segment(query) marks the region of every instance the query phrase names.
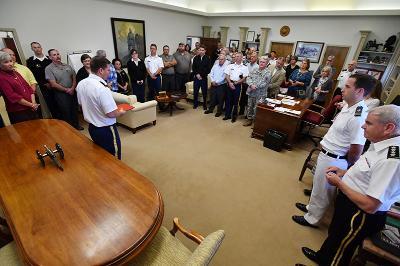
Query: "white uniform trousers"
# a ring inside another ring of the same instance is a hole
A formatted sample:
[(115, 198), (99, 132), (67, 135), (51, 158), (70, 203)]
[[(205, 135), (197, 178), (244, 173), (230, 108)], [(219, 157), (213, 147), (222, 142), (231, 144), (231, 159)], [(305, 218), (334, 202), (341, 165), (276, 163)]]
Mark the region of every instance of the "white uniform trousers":
[(336, 187), (330, 185), (326, 180), (325, 173), (326, 175), (326, 169), (330, 166), (334, 166), (346, 170), (348, 165), (346, 159), (336, 159), (328, 156), (324, 153), (320, 152), (318, 157), (313, 180), (313, 186), (311, 195), (309, 203), (307, 207), (308, 212), (306, 213), (304, 217), (307, 222), (311, 224), (316, 224), (320, 221), (328, 207), (335, 197), (336, 193)]

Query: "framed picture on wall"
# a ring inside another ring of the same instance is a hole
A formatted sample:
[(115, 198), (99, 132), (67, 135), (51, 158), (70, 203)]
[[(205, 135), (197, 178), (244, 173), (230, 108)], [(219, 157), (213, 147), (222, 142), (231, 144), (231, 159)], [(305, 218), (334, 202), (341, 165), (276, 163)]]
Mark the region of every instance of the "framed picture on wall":
[(295, 52), (295, 55), (298, 56), (299, 60), (308, 59), (313, 63), (318, 63), (323, 49), (324, 43), (314, 42), (297, 41)]
[(199, 42), (200, 44), (201, 37), (195, 36), (187, 36), (186, 39), (186, 45), (187, 43), (190, 47), (191, 52), (192, 50), (196, 48), (195, 47), (196, 42)]
[(139, 56), (142, 60), (146, 57), (145, 29), (145, 25), (144, 21), (140, 20), (134, 20), (118, 18), (111, 18), (111, 22), (113, 39), (114, 44), (115, 56), (122, 61), (122, 66), (125, 67), (128, 61), (131, 57), (129, 52), (133, 49), (137, 49)]
[(248, 31), (247, 34), (246, 42), (254, 42), (255, 32), (256, 31)]
[(229, 49), (231, 49), (235, 48), (235, 50), (238, 50), (239, 44), (239, 40), (231, 39), (229, 42)]

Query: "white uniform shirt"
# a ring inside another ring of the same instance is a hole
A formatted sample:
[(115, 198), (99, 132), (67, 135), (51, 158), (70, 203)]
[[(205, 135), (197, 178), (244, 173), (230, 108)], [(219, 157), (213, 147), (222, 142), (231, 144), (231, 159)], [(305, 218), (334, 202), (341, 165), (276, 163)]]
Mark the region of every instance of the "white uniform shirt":
[(145, 58), (145, 65), (148, 70), (149, 68), (150, 73), (154, 75), (157, 71), (159, 68), (163, 68), (164, 66), (162, 59), (162, 58), (156, 55), (157, 56), (151, 56), (151, 55)]
[(80, 81), (76, 89), (77, 93), (78, 102), (82, 107), (83, 114), (85, 121), (92, 124), (97, 127), (101, 127), (108, 126), (112, 125), (116, 123), (116, 118), (110, 118), (105, 115), (117, 109), (117, 106), (113, 98), (110, 90), (107, 86), (105, 81), (98, 76), (90, 73), (89, 77)]
[[(347, 153), (350, 148), (352, 144), (364, 145), (366, 141), (363, 130), (361, 127), (364, 123), (367, 116), (368, 109), (363, 100), (349, 108), (346, 102), (341, 111), (335, 118), (332, 125), (329, 129), (327, 133), (322, 140), (321, 143), (324, 149), (328, 151), (337, 155), (343, 156)], [(361, 110), (358, 115), (357, 113), (362, 107), (362, 112)]]
[(239, 65), (235, 63), (227, 66), (225, 70), (225, 74), (226, 74), (231, 78), (229, 79), (233, 82), (240, 80), (242, 78), (239, 76), (247, 77), (249, 73), (248, 71), (248, 67), (242, 64)]
[(400, 199), (400, 159), (399, 155), (400, 137), (395, 137), (376, 143), (372, 143), (370, 147), (351, 168), (347, 171), (342, 180), (346, 184), (352, 189), (364, 195), (367, 195), (379, 200), (382, 204), (377, 211), (385, 211), (389, 210), (392, 204)]
[(350, 76), (350, 74), (351, 76), (354, 72), (355, 71), (351, 72), (346, 69), (347, 70), (342, 70), (339, 75), (337, 79), (338, 81), (337, 87), (343, 89), (344, 89), (345, 85), (345, 84), (347, 80)]

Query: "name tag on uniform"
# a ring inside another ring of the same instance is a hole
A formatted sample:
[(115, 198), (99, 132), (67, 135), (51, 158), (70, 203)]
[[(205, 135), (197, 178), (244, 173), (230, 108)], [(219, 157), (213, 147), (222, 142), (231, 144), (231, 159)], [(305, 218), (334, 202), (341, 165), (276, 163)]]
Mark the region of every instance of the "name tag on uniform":
[(400, 150), (399, 146), (389, 146), (388, 151), (387, 158), (390, 159), (388, 158), (400, 159)]
[(356, 109), (354, 116), (356, 117), (361, 116), (363, 108), (362, 106), (358, 106)]

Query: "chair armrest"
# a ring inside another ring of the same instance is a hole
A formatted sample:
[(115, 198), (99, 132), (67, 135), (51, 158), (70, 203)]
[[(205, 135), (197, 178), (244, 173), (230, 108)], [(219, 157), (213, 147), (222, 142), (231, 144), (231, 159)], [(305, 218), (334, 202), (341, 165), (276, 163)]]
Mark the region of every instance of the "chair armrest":
[(325, 111), (325, 108), (319, 105), (312, 103), (314, 104), (310, 105), (321, 110), (321, 113), (324, 109)]
[[(318, 125), (319, 126), (324, 122), (325, 118), (321, 113), (308, 109), (307, 108), (306, 112), (314, 113), (315, 114), (322, 118)], [(312, 123), (305, 120), (302, 120), (309, 123)], [(312, 124), (314, 124), (313, 122)]]
[(191, 240), (198, 244), (199, 244), (204, 240), (204, 236), (192, 230), (190, 230), (190, 231), (186, 229), (179, 223), (179, 220), (176, 216), (173, 220), (173, 227), (171, 231), (170, 232), (174, 237), (175, 235), (178, 230), (184, 235)]

